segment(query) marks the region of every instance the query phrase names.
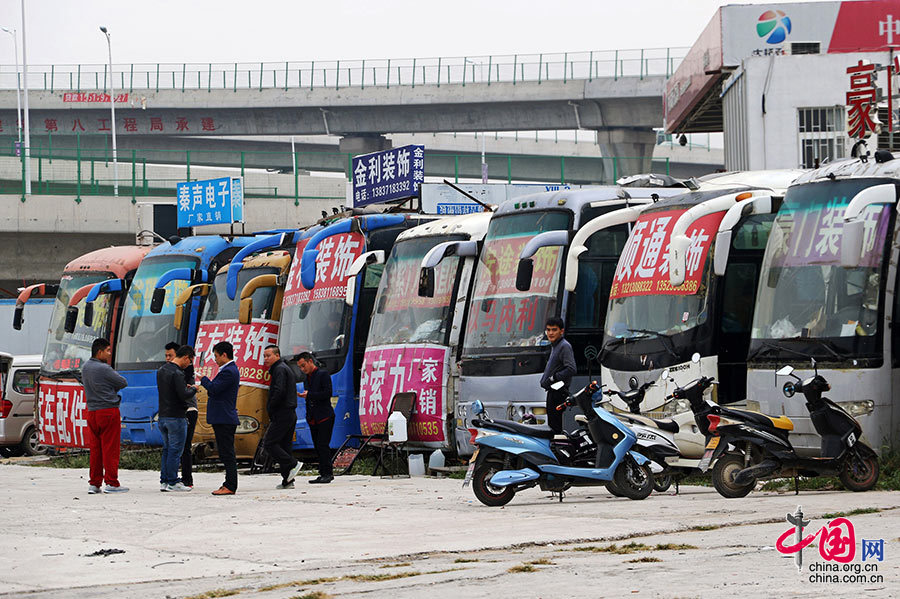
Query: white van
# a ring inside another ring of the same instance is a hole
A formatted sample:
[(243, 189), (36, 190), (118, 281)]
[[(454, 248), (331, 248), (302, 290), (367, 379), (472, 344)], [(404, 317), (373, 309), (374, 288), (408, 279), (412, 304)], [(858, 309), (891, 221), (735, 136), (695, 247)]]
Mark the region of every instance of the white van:
[(0, 455), (8, 456), (47, 454), (48, 448), (40, 444), (34, 416), (36, 390), (41, 362), (41, 355), (13, 355), (0, 351)]

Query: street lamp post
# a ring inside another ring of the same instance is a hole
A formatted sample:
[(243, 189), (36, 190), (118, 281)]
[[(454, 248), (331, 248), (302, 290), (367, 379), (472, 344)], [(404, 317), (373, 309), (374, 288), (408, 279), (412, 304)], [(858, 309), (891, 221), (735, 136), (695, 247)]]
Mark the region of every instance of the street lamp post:
[(29, 113), (28, 90), (27, 50), (25, 20), (25, 0), (21, 0), (22, 35), (23, 41), (22, 81), (24, 105), (24, 145), (25, 195), (30, 195), (32, 191), (31, 178), (30, 147), (30, 134)]
[(118, 197), (119, 193), (117, 153), (115, 106), (114, 107), (115, 97), (113, 79), (113, 75), (110, 34), (105, 26), (100, 26), (100, 30), (105, 36), (108, 43), (109, 67), (109, 87), (110, 99), (112, 144), (113, 163), (114, 175), (114, 196)]
[(21, 82), (19, 70), (17, 37), (15, 28), (11, 29), (4, 27), (0, 27), (1, 30), (12, 35), (14, 42), (15, 64), (17, 95), (17, 128), (19, 147), (19, 151), (22, 151), (22, 123), (21, 100)]
[[(482, 184), (488, 184), (488, 169), (486, 164), (485, 151), (485, 132), (481, 131), (481, 164)], [(484, 65), (483, 60), (477, 62), (469, 59), (465, 59), (465, 62), (473, 64), (473, 70), (475, 64), (479, 64), (479, 78), (482, 83), (484, 83)]]

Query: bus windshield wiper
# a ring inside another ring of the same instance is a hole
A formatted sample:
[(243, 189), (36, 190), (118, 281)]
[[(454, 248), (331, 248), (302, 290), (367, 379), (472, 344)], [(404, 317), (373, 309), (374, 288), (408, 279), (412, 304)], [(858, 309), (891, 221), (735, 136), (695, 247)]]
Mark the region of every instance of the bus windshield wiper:
[(784, 348), (784, 351), (793, 352), (793, 350), (788, 349), (767, 341), (761, 340), (760, 342), (761, 346), (748, 356), (748, 361), (761, 356), (774, 350), (780, 351)]
[(648, 329), (630, 329), (629, 327), (628, 332), (643, 333), (649, 336), (653, 336), (661, 339), (666, 350), (672, 357), (678, 358), (678, 354), (675, 350), (674, 342), (672, 340), (672, 335)]
[(840, 361), (846, 360), (849, 356), (838, 348), (835, 345), (832, 341), (822, 338), (809, 338), (808, 340), (816, 343), (826, 350), (835, 358)]

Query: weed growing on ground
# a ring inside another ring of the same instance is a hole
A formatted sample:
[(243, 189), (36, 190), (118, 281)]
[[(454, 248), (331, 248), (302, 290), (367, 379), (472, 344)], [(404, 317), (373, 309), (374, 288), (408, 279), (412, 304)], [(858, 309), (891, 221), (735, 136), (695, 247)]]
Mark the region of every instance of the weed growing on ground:
[(626, 563), (655, 563), (663, 561), (658, 558), (651, 556), (645, 556), (643, 557), (637, 558), (629, 560), (626, 560)]
[(657, 544), (654, 549), (659, 550), (684, 550), (697, 549), (697, 547), (693, 545), (687, 544), (682, 544), (667, 543), (663, 544)]
[(835, 512), (823, 514), (822, 518), (829, 519), (874, 513), (878, 513), (884, 510), (880, 508), (858, 508), (847, 511)]
[(327, 593), (320, 591), (312, 591), (314, 592), (307, 593), (300, 595), (296, 595), (290, 599), (332, 599), (333, 596)]
[(383, 569), (388, 568), (392, 568), (407, 567), (413, 565), (409, 562), (404, 562), (406, 563), (402, 563), (386, 564), (379, 567)]
[(555, 562), (554, 562), (547, 558), (539, 558), (541, 559), (534, 560), (527, 562), (527, 564), (534, 565), (555, 565)]
[(209, 599), (232, 596), (240, 593), (242, 589), (236, 590), (217, 589), (184, 598), (187, 599)]
[(533, 565), (525, 563), (520, 565), (514, 566), (508, 569), (507, 572), (512, 573), (518, 573), (533, 572), (537, 570)]
[(476, 558), (456, 558), (453, 563), (470, 563), (479, 562), (480, 560)]

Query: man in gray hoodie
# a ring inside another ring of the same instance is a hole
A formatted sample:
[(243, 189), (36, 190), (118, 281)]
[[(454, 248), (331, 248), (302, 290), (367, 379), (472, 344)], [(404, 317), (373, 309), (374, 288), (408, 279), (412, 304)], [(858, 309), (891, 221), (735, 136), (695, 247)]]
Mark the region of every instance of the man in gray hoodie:
[(110, 366), (112, 351), (110, 343), (106, 338), (96, 338), (92, 345), (92, 357), (82, 367), (82, 382), (88, 411), (87, 424), (89, 431), (90, 465), (89, 494), (97, 494), (101, 492), (101, 483), (105, 481), (104, 493), (128, 492), (128, 488), (121, 486), (118, 480), (121, 429), (118, 392), (127, 386), (127, 381)]

